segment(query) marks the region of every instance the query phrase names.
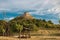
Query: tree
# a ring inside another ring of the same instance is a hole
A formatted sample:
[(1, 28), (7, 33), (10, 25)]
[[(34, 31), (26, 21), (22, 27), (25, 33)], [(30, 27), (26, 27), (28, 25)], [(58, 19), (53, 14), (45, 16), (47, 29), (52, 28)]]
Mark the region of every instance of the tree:
[(21, 33), (23, 29), (23, 25), (22, 25), (16, 21), (14, 21), (10, 23), (11, 27), (11, 29), (10, 30), (15, 33), (16, 32), (17, 33), (18, 31), (19, 35), (19, 39), (21, 34)]
[(51, 20), (49, 20), (48, 23), (53, 24)]
[(0, 20), (0, 33), (3, 33), (0, 35), (3, 35), (3, 37), (6, 31), (6, 24), (7, 22), (3, 20)]
[(29, 29), (27, 29), (29, 33), (29, 35), (31, 38), (31, 32), (35, 32), (39, 29), (38, 28), (35, 24), (29, 24), (27, 28)]
[(17, 30), (19, 33), (19, 38), (22, 30), (23, 30), (23, 26), (19, 24), (15, 24), (17, 25), (15, 26)]
[(4, 34), (3, 35), (4, 37), (5, 30), (3, 25), (0, 25), (0, 33)]
[(43, 22), (46, 22), (45, 18), (44, 20), (43, 18)]

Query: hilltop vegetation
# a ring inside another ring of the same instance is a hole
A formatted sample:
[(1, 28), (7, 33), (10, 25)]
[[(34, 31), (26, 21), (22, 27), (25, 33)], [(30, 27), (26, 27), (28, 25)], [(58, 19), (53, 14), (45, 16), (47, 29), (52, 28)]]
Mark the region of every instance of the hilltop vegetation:
[(32, 32), (39, 31), (37, 30), (44, 29), (58, 29), (56, 30), (60, 29), (60, 25), (58, 24), (54, 24), (51, 20), (47, 21), (45, 19), (41, 20), (43, 19), (36, 19), (32, 17), (32, 16), (28, 14), (23, 14), (25, 15), (19, 16), (13, 19), (8, 22), (4, 21), (5, 20), (0, 20), (0, 34), (3, 35), (11, 34), (15, 33), (19, 33), (19, 34), (27, 31), (27, 33)]

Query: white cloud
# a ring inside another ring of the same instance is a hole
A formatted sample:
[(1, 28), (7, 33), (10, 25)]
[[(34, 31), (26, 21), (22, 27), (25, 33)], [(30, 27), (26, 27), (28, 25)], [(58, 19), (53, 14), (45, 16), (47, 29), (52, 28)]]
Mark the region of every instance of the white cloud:
[(14, 17), (10, 17), (12, 18), (7, 18), (10, 20), (14, 19)]
[(14, 8), (20, 8), (18, 9), (23, 8), (21, 9), (31, 8), (35, 3), (39, 1), (39, 0), (38, 1), (36, 0), (31, 1), (33, 0), (7, 0), (4, 2), (3, 0), (0, 4), (0, 8), (11, 8), (9, 9)]
[(60, 21), (60, 12), (58, 16), (59, 18)]
[(14, 19), (14, 17), (9, 17), (11, 18), (5, 18), (4, 20), (8, 21)]
[[(46, 5), (48, 3), (48, 0), (45, 0), (45, 1), (44, 0), (6, 0), (6, 1), (2, 1), (2, 2), (0, 2), (0, 8), (9, 8), (12, 9), (12, 8), (19, 8), (19, 9), (22, 8), (22, 9), (34, 9), (38, 7), (35, 7), (36, 5), (42, 5), (41, 8), (43, 5)], [(40, 7), (40, 6), (39, 7)], [(34, 8), (35, 7), (35, 8)]]
[(57, 6), (55, 7), (54, 7), (50, 9), (46, 10), (49, 12), (57, 15), (56, 18), (57, 16), (60, 20), (60, 5), (59, 7)]
[[(60, 0), (5, 0), (5, 1), (4, 0), (0, 0), (0, 10), (18, 11), (18, 10), (22, 10), (22, 9), (28, 9), (28, 10), (31, 10), (34, 9), (38, 11), (34, 12), (34, 13), (39, 15), (40, 14), (40, 15), (44, 15), (44, 12), (46, 12), (46, 10), (45, 9), (48, 9), (48, 12), (56, 13), (55, 14), (60, 12), (60, 4), (59, 3), (60, 3)], [(45, 14), (46, 14), (46, 13)]]
[(10, 9), (0, 8), (0, 11), (10, 11)]
[(49, 12), (58, 13), (60, 12), (60, 7), (54, 7), (48, 10)]
[(46, 5), (47, 7), (46, 8), (50, 6), (47, 6), (47, 5), (53, 6), (52, 5), (56, 6), (60, 6), (60, 5), (57, 4), (60, 2), (60, 0), (9, 0), (3, 1), (5, 0), (0, 0), (0, 8), (11, 9), (12, 10), (21, 9), (19, 10), (24, 9), (36, 9), (37, 11), (38, 12), (43, 9), (45, 9), (45, 7)]

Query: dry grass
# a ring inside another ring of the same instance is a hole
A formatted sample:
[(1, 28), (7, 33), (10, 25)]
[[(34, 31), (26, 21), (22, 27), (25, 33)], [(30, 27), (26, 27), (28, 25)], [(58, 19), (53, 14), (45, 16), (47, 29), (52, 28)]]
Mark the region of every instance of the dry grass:
[[(16, 37), (6, 37), (0, 36), (0, 40), (60, 40), (60, 36), (33, 36), (30, 38), (23, 39), (23, 38), (20, 39)], [(36, 32), (36, 34), (49, 34), (60, 33), (60, 31), (58, 30), (38, 30), (40, 31)]]

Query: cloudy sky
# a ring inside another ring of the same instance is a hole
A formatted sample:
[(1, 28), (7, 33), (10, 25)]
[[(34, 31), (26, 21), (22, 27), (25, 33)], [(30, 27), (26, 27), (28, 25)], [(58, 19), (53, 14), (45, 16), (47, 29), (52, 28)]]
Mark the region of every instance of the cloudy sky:
[[(16, 17), (17, 16), (21, 15), (22, 14), (24, 13), (22, 12), (29, 11), (32, 16), (34, 16), (34, 17), (39, 19), (39, 18), (48, 20), (52, 20), (52, 22), (57, 23), (58, 23), (58, 21), (60, 18), (60, 0), (0, 0), (0, 20), (4, 18), (5, 16), (5, 19), (10, 20)], [(6, 16), (2, 14), (5, 13), (6, 13)]]

